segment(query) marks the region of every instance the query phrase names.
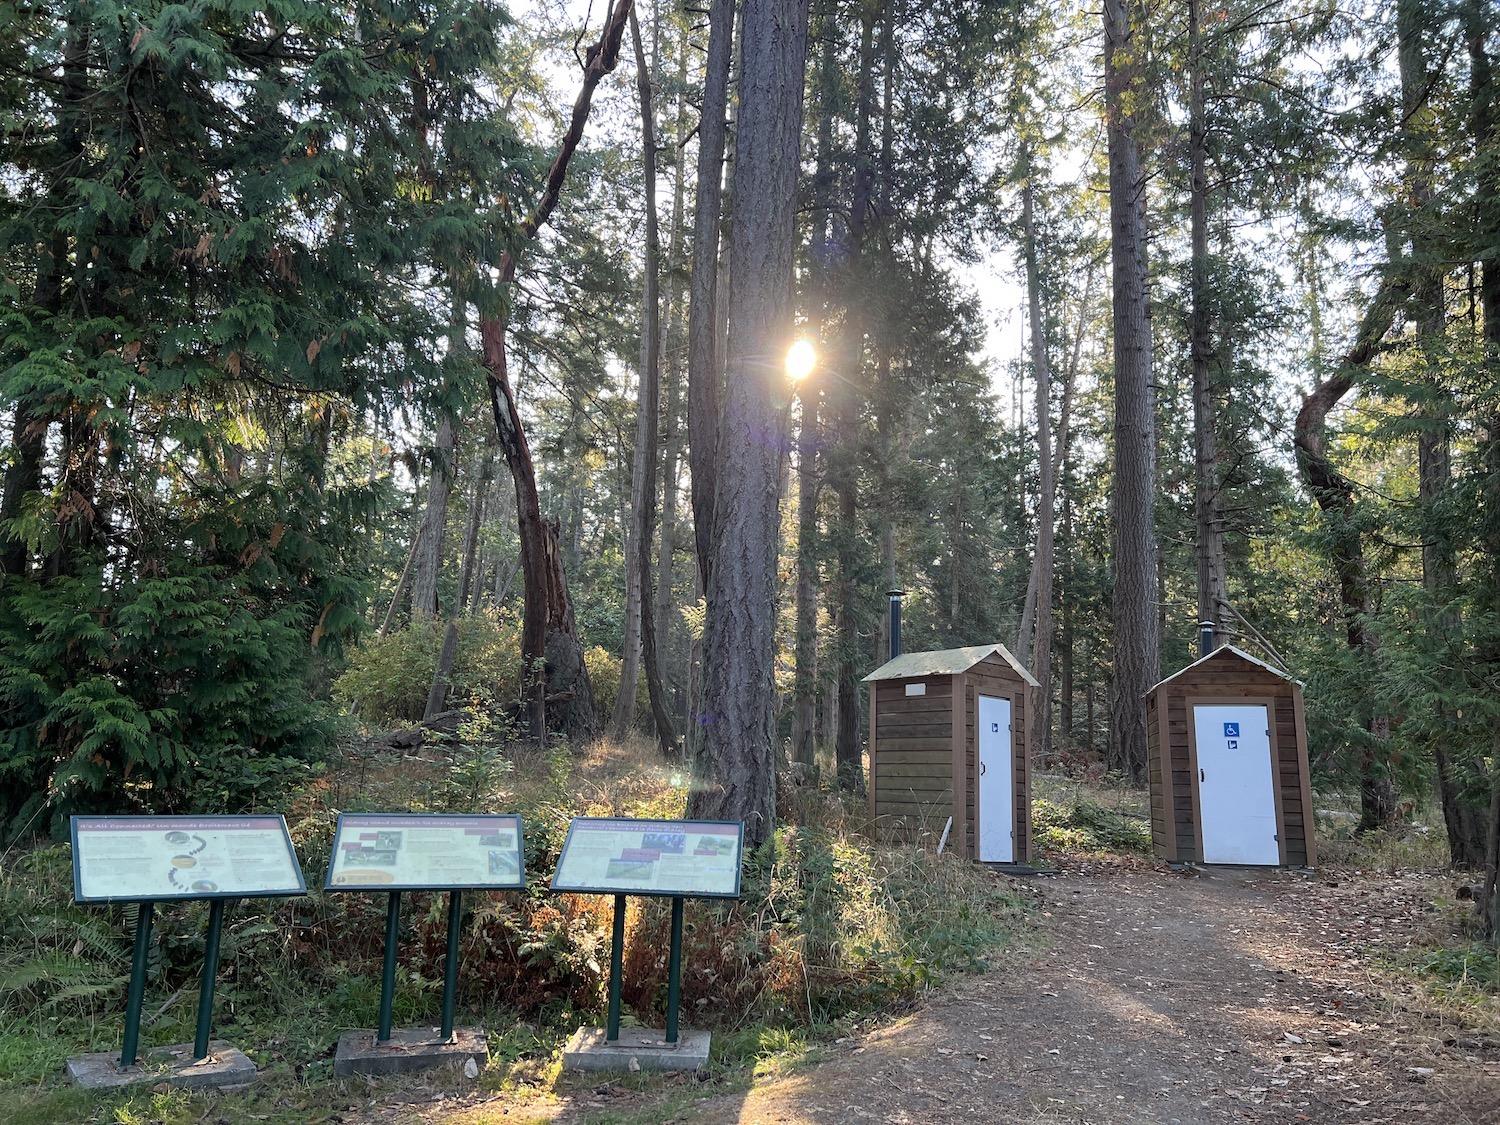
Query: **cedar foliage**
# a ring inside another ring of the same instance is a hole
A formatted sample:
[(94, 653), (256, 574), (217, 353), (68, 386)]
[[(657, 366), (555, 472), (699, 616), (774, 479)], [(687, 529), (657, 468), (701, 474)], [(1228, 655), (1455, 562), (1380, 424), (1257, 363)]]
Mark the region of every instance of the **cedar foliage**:
[[(495, 56), (500, 10), (491, 4), (118, 3), (83, 0), (56, 9), (10, 7), (2, 20), (9, 189), (0, 195), (0, 391), (14, 406), (13, 455), (5, 488), (5, 573), (0, 582), (0, 824), (15, 831), (78, 809), (242, 807), (263, 804), (327, 751), (335, 716), (317, 694), (321, 666), (356, 634), (364, 616), (373, 529), (391, 497), (371, 466), (390, 453), (372, 434), (396, 406), (419, 407), (442, 373), (444, 318), (415, 292), (426, 271), (484, 261), (506, 232), (503, 201), (473, 185), (513, 178), (517, 150), (475, 84)], [(437, 154), (423, 117), (443, 120), (445, 151)]]

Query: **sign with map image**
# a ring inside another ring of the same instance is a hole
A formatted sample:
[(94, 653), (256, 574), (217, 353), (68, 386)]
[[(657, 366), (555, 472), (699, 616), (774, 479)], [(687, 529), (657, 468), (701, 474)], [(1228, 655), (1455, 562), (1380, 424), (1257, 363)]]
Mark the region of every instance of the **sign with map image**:
[(132, 902), (187, 898), (267, 897), (305, 894), (306, 885), (282, 816), (134, 816), (72, 816), (71, 829), (75, 899), (80, 902)]
[(346, 813), (338, 818), (325, 886), (328, 890), (439, 890), (520, 888), (525, 886), (523, 829), (519, 816), (507, 814)]
[(739, 897), (743, 825), (737, 822), (707, 822), (614, 818), (576, 818), (571, 821), (552, 883), (553, 891), (678, 897)]

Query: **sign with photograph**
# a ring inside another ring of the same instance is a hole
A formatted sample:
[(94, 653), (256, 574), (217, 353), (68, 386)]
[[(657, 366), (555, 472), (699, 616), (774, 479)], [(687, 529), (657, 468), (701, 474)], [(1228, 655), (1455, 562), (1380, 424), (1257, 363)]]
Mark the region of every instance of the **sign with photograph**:
[(75, 900), (81, 902), (136, 902), (174, 899), (282, 896), (306, 894), (304, 879), (283, 818), (278, 815), (243, 816), (72, 816), (71, 827)]
[(576, 818), (571, 821), (552, 884), (552, 890), (590, 893), (739, 898), (743, 825), (737, 822), (706, 822), (611, 818)]
[(507, 889), (525, 886), (522, 822), (515, 814), (340, 814), (336, 829), (325, 886), (329, 890)]

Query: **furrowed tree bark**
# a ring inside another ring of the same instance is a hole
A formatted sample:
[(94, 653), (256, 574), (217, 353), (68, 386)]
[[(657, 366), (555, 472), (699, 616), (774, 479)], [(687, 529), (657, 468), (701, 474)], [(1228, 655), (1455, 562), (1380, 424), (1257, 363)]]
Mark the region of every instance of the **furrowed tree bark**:
[[(1335, 469), (1327, 454), (1326, 420), (1330, 411), (1339, 403), (1374, 356), (1404, 298), (1405, 285), (1388, 273), (1363, 317), (1353, 343), (1331, 375), (1305, 396), (1294, 427), (1294, 453), (1303, 483), (1323, 513), (1330, 563), (1339, 584), (1348, 647), (1372, 674), (1378, 642), (1366, 623), (1373, 607), (1357, 515), (1354, 483)], [(1396, 816), (1396, 800), (1383, 747), (1389, 737), (1389, 717), (1377, 701), (1365, 719), (1370, 741), (1360, 750), (1361, 830), (1368, 830), (1389, 824)]]
[[(483, 361), (498, 440), (514, 481), (525, 605), (522, 626), (522, 691), (533, 737), (544, 742), (550, 721), (575, 742), (598, 733), (597, 712), (560, 556), (557, 524), (542, 517), (533, 460), (509, 376), (506, 343), (509, 311), (503, 306), (479, 319)], [(585, 54), (581, 87), (566, 130), (548, 172), (541, 197), (518, 231), (514, 247), (502, 253), (500, 275), (502, 286), (514, 285), (518, 255), (534, 240), (555, 209), (591, 109), (595, 88), (616, 67), (633, 0), (611, 0), (599, 39)]]
[(1157, 558), (1154, 518), (1156, 437), (1153, 395), (1144, 174), (1132, 105), (1145, 97), (1139, 67), (1140, 42), (1136, 38), (1126, 0), (1104, 0), (1106, 133), (1108, 141), (1113, 280), (1114, 464), (1112, 507), (1114, 669), (1111, 684), (1110, 765), (1140, 780), (1147, 761), (1144, 697), (1160, 670), (1157, 600)]
[(688, 410), (689, 460), (696, 554), (703, 588), (708, 590), (712, 555), (715, 483), (718, 464), (717, 449), (720, 421), (716, 302), (729, 80), (735, 12), (735, 0), (711, 0), (709, 8), (709, 35), (698, 141), (692, 263), (689, 284), (688, 353)]
[(807, 0), (745, 0), (741, 106), (737, 130), (733, 213), (728, 234), (733, 268), (729, 288), (726, 400), (720, 437), (704, 655), (703, 732), (689, 804), (690, 816), (744, 821), (747, 840), (758, 846), (774, 831), (776, 806), (773, 671), (781, 468), (789, 402), (783, 364), (792, 329), (791, 292), (807, 16)]
[(1188, 0), (1189, 46), (1190, 284), (1191, 309), (1189, 339), (1195, 455), (1195, 550), (1198, 620), (1215, 622), (1214, 642), (1217, 647), (1226, 627), (1228, 612), (1227, 572), (1219, 482), (1216, 404), (1211, 383), (1212, 350), (1207, 207), (1207, 125), (1205, 117), (1205, 80), (1199, 0)]

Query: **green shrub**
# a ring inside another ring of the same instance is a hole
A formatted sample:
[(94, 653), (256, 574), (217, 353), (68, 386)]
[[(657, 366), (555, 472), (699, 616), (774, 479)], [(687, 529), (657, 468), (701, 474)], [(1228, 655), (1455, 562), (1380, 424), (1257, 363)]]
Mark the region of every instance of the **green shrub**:
[(1448, 986), (1459, 990), (1500, 995), (1500, 952), (1479, 942), (1467, 946), (1438, 948), (1429, 953), (1418, 965), (1421, 971)]
[[(348, 709), (357, 706), (359, 716), (386, 725), (420, 721), (423, 715), (446, 625), (433, 618), (386, 635), (365, 637), (350, 653), (347, 667), (334, 683), (332, 691), (335, 701)], [(513, 616), (504, 611), (488, 611), (460, 618), (458, 647), (450, 680), (452, 698), (463, 699), (479, 693), (499, 699), (514, 698), (519, 682), (520, 626)]]
[[(61, 835), (68, 813), (96, 811), (219, 811), (274, 807), (324, 757), (336, 733), (333, 709), (311, 697), (308, 686), (315, 644), (328, 644), (348, 626), (344, 591), (316, 611), (307, 591), (292, 595), (300, 564), (282, 565), (275, 556), (290, 551), (291, 532), (282, 532), (276, 547), (255, 544), (254, 528), (237, 529), (262, 551), (248, 567), (163, 556), (150, 574), (119, 580), (95, 564), (50, 580), (13, 576), (0, 578), (0, 705), (7, 717), (0, 735), (0, 837), (39, 829)], [(219, 530), (218, 554), (235, 541)]]
[[(614, 710), (618, 698), (622, 673), (622, 661), (603, 647), (595, 646), (584, 651), (584, 660), (594, 692), (597, 709), (602, 722), (607, 723)], [(638, 725), (649, 718), (649, 698), (647, 684), (643, 670), (637, 681), (635, 720)]]
[(1065, 805), (1041, 798), (1034, 798), (1032, 805), (1034, 840), (1042, 852), (1114, 852), (1150, 854), (1152, 845), (1149, 823), (1142, 819), (1109, 809), (1082, 796)]

